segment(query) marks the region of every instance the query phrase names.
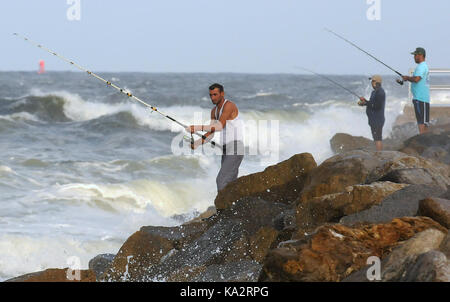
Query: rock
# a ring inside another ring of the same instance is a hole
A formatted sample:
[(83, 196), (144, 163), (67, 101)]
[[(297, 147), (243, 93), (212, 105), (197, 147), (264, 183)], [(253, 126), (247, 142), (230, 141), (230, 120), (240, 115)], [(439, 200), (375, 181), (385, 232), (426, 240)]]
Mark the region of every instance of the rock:
[(442, 242), (446, 235), (446, 233), (435, 229), (429, 229), (418, 234), (394, 250), (393, 251), (382, 265), (382, 269), (381, 280), (386, 281), (401, 281), (401, 278), (405, 275), (405, 271), (408, 266), (407, 262), (411, 262), (412, 258), (415, 258), (419, 255), (438, 248)]
[(412, 216), (416, 216), (419, 206), (420, 199), (421, 200), (429, 197), (438, 196), (444, 192), (442, 188), (437, 186), (419, 185), (411, 185), (395, 192), (384, 199), (379, 205), (375, 205), (365, 210), (341, 218), (339, 223), (346, 225), (352, 225), (357, 222), (374, 223), (385, 223), (397, 217)]
[(330, 141), (331, 148), (334, 154), (337, 154), (349, 151), (361, 149), (368, 150), (375, 150), (374, 142), (372, 140), (365, 138), (361, 136), (357, 137), (344, 133), (336, 133)]
[(439, 248), (440, 251), (445, 254), (448, 259), (450, 259), (450, 232), (448, 232), (446, 237), (441, 244)]
[(100, 254), (90, 260), (88, 266), (90, 270), (94, 271), (96, 276), (98, 277), (102, 276), (108, 267), (112, 262), (115, 256), (115, 254)]
[(394, 170), (382, 177), (379, 181), (389, 181), (398, 183), (411, 184), (420, 184), (435, 185), (435, 186), (440, 184), (428, 173), (428, 170), (421, 168), (409, 168), (407, 169), (402, 169)]
[(420, 216), (426, 216), (431, 218), (439, 223), (448, 229), (450, 229), (450, 200), (443, 199), (439, 198), (427, 198), (419, 202), (419, 207), (417, 215)]
[[(440, 106), (437, 104), (433, 104), (432, 108), (430, 111), (430, 119), (431, 123), (437, 125), (441, 125), (445, 124), (449, 122), (450, 111), (450, 107), (446, 106)], [(394, 123), (394, 127), (396, 125), (402, 125), (408, 123), (415, 125), (417, 134), (417, 123), (412, 103), (409, 103), (404, 106), (402, 114), (398, 115)]]
[(417, 135), (408, 139), (404, 143), (404, 147), (399, 151), (417, 156), (418, 155), (435, 160), (446, 164), (450, 164), (450, 131), (445, 131), (438, 134), (437, 135), (436, 130), (433, 132), (429, 132), (421, 135)]
[(233, 203), (244, 197), (257, 197), (268, 201), (289, 203), (294, 201), (298, 196), (303, 188), (304, 181), (309, 172), (318, 166), (310, 153), (304, 153), (295, 155), (287, 160), (267, 168), (261, 172), (244, 176), (230, 183), (222, 190), (218, 194), (214, 202), (217, 210), (229, 208)]
[(44, 271), (37, 272), (28, 274), (10, 279), (4, 282), (96, 282), (96, 276), (94, 270), (80, 270), (78, 277), (76, 271), (73, 271), (68, 268), (63, 269), (48, 269)]
[[(441, 255), (437, 255), (435, 249), (437, 249), (445, 237), (446, 230), (428, 229), (417, 234), (410, 239), (396, 247), (381, 263), (380, 275), (378, 281), (388, 282), (397, 281), (434, 281), (432, 275), (443, 265), (447, 265), (447, 260), (444, 254), (437, 252)], [(371, 267), (369, 266), (351, 275), (342, 281), (355, 282), (365, 282), (369, 281), (367, 277), (367, 270)], [(433, 254), (427, 254), (432, 250)]]
[(183, 224), (184, 225), (188, 224), (201, 222), (217, 214), (217, 210), (216, 210), (215, 206), (209, 206), (207, 210), (199, 215), (193, 219)]
[(450, 200), (450, 186), (447, 186), (447, 191), (440, 195), (438, 196), (441, 198)]
[(205, 230), (207, 225), (203, 223), (194, 223), (185, 226), (171, 227), (155, 227), (151, 226), (143, 227), (137, 232), (130, 236), (122, 246), (111, 264), (100, 279), (103, 281), (139, 281), (146, 277), (146, 272), (153, 266), (159, 264), (163, 257), (173, 250), (182, 248), (185, 243), (190, 241), (201, 235)]
[(297, 204), (313, 198), (329, 194), (343, 192), (347, 186), (359, 184), (369, 184), (379, 180), (390, 173), (395, 170), (413, 168), (418, 169), (422, 169), (438, 184), (444, 188), (450, 184), (450, 171), (447, 165), (430, 161), (420, 157), (418, 158), (395, 151), (372, 152), (370, 151), (356, 150), (337, 155), (325, 161), (315, 169), (309, 173), (303, 190), (299, 198), (296, 202)]
[(399, 281), (410, 282), (450, 282), (450, 263), (445, 255), (438, 251), (434, 250), (426, 253), (422, 254), (417, 257), (411, 257), (414, 259), (408, 259), (409, 264), (406, 264), (406, 269)]
[(387, 196), (407, 186), (406, 184), (400, 184), (389, 182), (376, 182), (368, 185), (356, 185), (346, 187), (344, 192), (325, 195), (320, 197), (316, 197), (299, 204), (296, 213), (296, 225), (303, 232), (309, 232), (321, 224), (328, 222), (336, 222), (344, 216), (359, 212), (381, 202)]
[(296, 241), (286, 244), (282, 247), (271, 250), (265, 259), (262, 271), (258, 281), (339, 281), (344, 279), (352, 273), (358, 271), (365, 266), (369, 257), (376, 256), (382, 259), (386, 257), (398, 243), (409, 239), (418, 233), (428, 229), (436, 229), (443, 232), (447, 230), (428, 217), (404, 217), (393, 220), (387, 224), (365, 225), (351, 228), (343, 225), (325, 225), (318, 228), (315, 233)]
[(239, 261), (227, 263), (222, 265), (211, 265), (207, 267), (205, 271), (193, 278), (192, 282), (256, 282), (259, 276), (262, 266), (261, 264), (253, 260), (242, 260), (244, 261)]
[[(284, 212), (289, 210), (288, 206), (281, 203), (276, 203), (255, 198), (244, 198), (230, 208), (222, 211), (207, 223), (211, 226), (199, 237), (163, 260), (160, 264), (152, 267), (143, 281), (149, 280), (164, 281), (178, 281), (189, 282), (193, 280), (223, 281), (223, 278), (211, 279), (220, 276), (211, 272), (211, 266), (227, 271), (226, 280), (240, 280), (245, 272), (250, 271), (246, 265), (234, 270), (236, 274), (232, 276), (233, 270), (227, 269), (232, 267), (232, 263), (241, 263), (256, 262), (251, 266), (255, 268), (257, 262), (261, 265), (268, 251), (278, 244), (279, 231), (275, 226), (274, 219)], [(252, 279), (244, 279), (248, 281), (256, 281), (258, 274)]]
[[(350, 151), (357, 150), (375, 151), (375, 145), (373, 140), (360, 136), (353, 136), (349, 134), (343, 133), (336, 133), (330, 141), (331, 148), (334, 154), (338, 154)], [(402, 141), (397, 139), (387, 138), (383, 140), (383, 150), (387, 150), (394, 151), (404, 147)], [(417, 127), (415, 124), (415, 130), (417, 133)]]

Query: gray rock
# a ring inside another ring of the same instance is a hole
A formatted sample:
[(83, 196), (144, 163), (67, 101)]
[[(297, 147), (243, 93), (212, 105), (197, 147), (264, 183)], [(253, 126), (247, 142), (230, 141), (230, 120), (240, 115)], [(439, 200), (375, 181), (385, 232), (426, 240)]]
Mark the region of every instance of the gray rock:
[(361, 212), (346, 216), (340, 219), (340, 223), (347, 225), (351, 225), (357, 222), (380, 223), (386, 223), (397, 217), (414, 216), (417, 214), (420, 200), (430, 197), (438, 196), (445, 191), (439, 186), (418, 185), (410, 185), (410, 186), (395, 192), (383, 200), (381, 203)]
[(205, 271), (201, 273), (192, 280), (194, 282), (255, 282), (257, 281), (262, 268), (262, 265), (255, 261), (251, 260), (242, 260), (244, 261), (239, 261), (228, 263), (221, 265), (211, 265), (207, 267)]
[(447, 186), (447, 191), (444, 193), (438, 196), (441, 198), (450, 200), (450, 186)]
[(410, 154), (417, 155), (435, 160), (446, 164), (450, 164), (450, 130), (438, 132), (436, 130), (424, 134), (415, 136), (410, 138), (404, 142), (404, 147), (400, 151)]
[[(262, 259), (272, 245), (277, 245), (276, 239), (279, 233), (275, 225), (275, 219), (284, 213), (289, 211), (290, 207), (284, 204), (271, 202), (256, 198), (246, 198), (235, 203), (231, 208), (223, 210), (208, 221), (209, 226), (203, 234), (191, 242), (185, 244), (181, 249), (165, 258), (161, 263), (149, 268), (143, 281), (208, 281), (241, 280), (251, 281), (253, 277), (244, 278), (243, 276), (259, 270)], [(240, 263), (238, 267), (233, 268), (235, 263)], [(258, 274), (254, 274), (254, 278), (258, 278)]]
[(108, 267), (112, 262), (114, 260), (115, 254), (100, 254), (90, 260), (88, 265), (90, 269), (94, 271), (96, 275), (97, 280), (99, 280), (99, 277), (106, 271)]
[(440, 251), (445, 254), (448, 259), (450, 259), (450, 233), (449, 231), (446, 237), (441, 244), (439, 248)]
[(439, 185), (439, 182), (433, 178), (433, 177), (426, 169), (420, 168), (410, 168), (408, 169), (400, 169), (394, 170), (390, 172), (381, 178), (380, 181), (389, 181), (397, 183), (412, 184), (422, 184), (435, 185)]
[(398, 281), (409, 282), (450, 282), (450, 263), (445, 255), (441, 252), (434, 250), (427, 252), (422, 254), (416, 257), (410, 257), (405, 265), (405, 271)]

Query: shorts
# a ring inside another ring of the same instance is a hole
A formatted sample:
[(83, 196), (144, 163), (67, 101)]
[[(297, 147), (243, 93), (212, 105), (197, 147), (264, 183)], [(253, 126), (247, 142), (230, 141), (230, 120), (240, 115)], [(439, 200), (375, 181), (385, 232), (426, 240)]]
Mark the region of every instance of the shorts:
[(413, 100), (413, 103), (416, 117), (418, 125), (419, 124), (423, 124), (428, 125), (429, 123), (429, 118), (430, 104), (428, 103), (417, 100)]
[(371, 124), (371, 128), (372, 136), (374, 141), (382, 141), (382, 133), (383, 125), (379, 126), (372, 126)]

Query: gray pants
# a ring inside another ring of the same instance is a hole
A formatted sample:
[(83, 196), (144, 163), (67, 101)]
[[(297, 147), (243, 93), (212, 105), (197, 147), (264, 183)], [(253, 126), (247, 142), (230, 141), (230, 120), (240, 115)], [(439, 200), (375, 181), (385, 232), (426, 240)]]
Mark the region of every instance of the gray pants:
[[(220, 169), (216, 179), (217, 188), (218, 192), (224, 188), (228, 183), (236, 179), (237, 179), (238, 175), (239, 167), (243, 159), (244, 155), (244, 147), (242, 142), (234, 142), (224, 146), (223, 154), (221, 161), (221, 169)], [(234, 144), (230, 149), (230, 144)]]

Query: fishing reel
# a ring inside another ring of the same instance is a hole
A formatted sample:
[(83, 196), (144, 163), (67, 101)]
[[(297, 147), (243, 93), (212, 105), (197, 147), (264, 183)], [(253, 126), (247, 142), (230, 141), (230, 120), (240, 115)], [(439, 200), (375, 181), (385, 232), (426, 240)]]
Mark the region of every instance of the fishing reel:
[(189, 137), (186, 135), (183, 136), (183, 138), (186, 142), (190, 143), (191, 148), (193, 149), (195, 141), (193, 136), (191, 132), (190, 137)]
[(396, 82), (401, 85), (405, 84), (403, 83), (405, 82), (401, 79), (397, 79)]

